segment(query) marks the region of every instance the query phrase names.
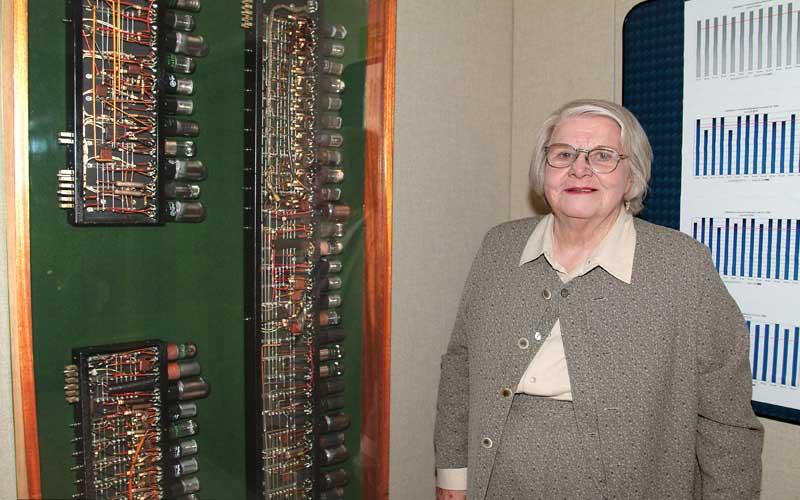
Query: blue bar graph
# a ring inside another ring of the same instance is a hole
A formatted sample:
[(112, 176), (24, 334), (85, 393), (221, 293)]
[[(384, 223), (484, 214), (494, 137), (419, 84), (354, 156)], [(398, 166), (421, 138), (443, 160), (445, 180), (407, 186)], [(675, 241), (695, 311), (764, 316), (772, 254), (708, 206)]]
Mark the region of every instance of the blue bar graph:
[(796, 113), (755, 113), (695, 119), (694, 144), (694, 177), (723, 178), (749, 176), (784, 176), (800, 174), (800, 148), (794, 147), (797, 139)]
[(795, 283), (800, 283), (800, 219), (727, 217), (723, 218), (701, 217), (692, 220), (691, 234), (693, 238), (708, 247), (717, 270), (724, 278), (744, 278)]
[(798, 347), (800, 343), (800, 326), (758, 321), (750, 320), (745, 322), (750, 340), (750, 352), (751, 374), (752, 380), (757, 383), (776, 385), (794, 388), (798, 388), (798, 371), (800, 363), (800, 351)]

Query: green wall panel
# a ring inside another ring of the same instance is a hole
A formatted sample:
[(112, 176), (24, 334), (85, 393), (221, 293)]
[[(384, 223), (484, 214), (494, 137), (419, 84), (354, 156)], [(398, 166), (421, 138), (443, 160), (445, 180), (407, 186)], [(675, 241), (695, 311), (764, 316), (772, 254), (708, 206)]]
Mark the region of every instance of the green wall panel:
[[(29, 0), (29, 47), (31, 266), (34, 350), (43, 497), (68, 498), (73, 493), (71, 465), (72, 409), (64, 400), (62, 366), (70, 362), (71, 348), (152, 338), (179, 342), (191, 340), (197, 343), (204, 376), (212, 386), (210, 397), (198, 402), (200, 480), (202, 498), (244, 498), (244, 390), (242, 187), (242, 129), (244, 37), (240, 27), (239, 2), (224, 0), (205, 0), (194, 32), (205, 36), (211, 48), (208, 56), (199, 60), (195, 75), (195, 117), (201, 126), (197, 157), (209, 168), (208, 178), (201, 183), (203, 202), (209, 214), (201, 224), (170, 224), (160, 227), (71, 227), (56, 202), (56, 171), (65, 165), (65, 150), (56, 143), (57, 133), (66, 129), (66, 82), (64, 2), (49, 0)], [(346, 238), (342, 321), (349, 332), (346, 347), (347, 411), (354, 420), (346, 436), (352, 458), (347, 464), (354, 482), (348, 487), (348, 498), (359, 498), (357, 454), (360, 448), (360, 372), (363, 242), (363, 97), (367, 0), (344, 0), (326, 3), (326, 18), (348, 27), (343, 117), (345, 142), (345, 200), (355, 208)]]

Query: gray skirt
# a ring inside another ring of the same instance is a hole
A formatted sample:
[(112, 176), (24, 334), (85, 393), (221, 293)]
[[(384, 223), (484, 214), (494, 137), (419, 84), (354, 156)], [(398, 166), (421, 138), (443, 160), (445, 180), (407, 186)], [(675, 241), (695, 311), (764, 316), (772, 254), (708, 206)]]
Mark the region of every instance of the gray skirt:
[(581, 446), (572, 402), (518, 394), (514, 398), (497, 453), (486, 496), (490, 500), (517, 499), (588, 499), (601, 498), (601, 494), (590, 477), (586, 460)]

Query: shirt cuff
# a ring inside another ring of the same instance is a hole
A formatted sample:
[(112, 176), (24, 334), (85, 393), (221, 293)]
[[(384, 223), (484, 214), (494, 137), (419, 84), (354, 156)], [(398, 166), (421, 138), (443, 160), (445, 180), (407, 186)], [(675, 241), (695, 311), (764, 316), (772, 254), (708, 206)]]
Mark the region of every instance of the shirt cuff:
[(437, 469), (436, 486), (439, 488), (453, 490), (467, 490), (467, 468), (459, 468), (457, 469)]

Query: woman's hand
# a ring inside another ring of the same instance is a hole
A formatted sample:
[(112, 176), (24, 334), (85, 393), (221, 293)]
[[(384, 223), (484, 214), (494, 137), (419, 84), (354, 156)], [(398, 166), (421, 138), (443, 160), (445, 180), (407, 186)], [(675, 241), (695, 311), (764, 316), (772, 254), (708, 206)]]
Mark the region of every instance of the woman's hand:
[(453, 490), (438, 488), (436, 488), (436, 500), (466, 500), (467, 496), (467, 490)]

